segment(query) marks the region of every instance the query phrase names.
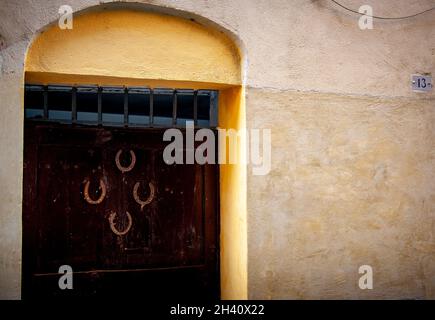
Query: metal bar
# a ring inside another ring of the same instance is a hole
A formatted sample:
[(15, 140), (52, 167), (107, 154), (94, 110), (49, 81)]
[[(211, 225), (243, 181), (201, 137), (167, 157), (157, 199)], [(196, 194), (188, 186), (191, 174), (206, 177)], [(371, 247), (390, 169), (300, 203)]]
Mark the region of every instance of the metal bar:
[(126, 87), (124, 90), (124, 126), (128, 126), (128, 90)]
[(173, 111), (172, 124), (175, 126), (177, 122), (177, 92), (174, 88), (173, 95)]
[(154, 100), (153, 96), (154, 92), (153, 94), (153, 89), (150, 89), (149, 107), (150, 108), (149, 113), (150, 111), (149, 118), (149, 123), (152, 127), (153, 123), (153, 112), (154, 104), (153, 100)]
[[(150, 268), (144, 269), (146, 268), (138, 269), (96, 269), (89, 271), (75, 271), (71, 274), (91, 274), (100, 273), (104, 274), (115, 273), (131, 273), (141, 271), (158, 271), (165, 270), (198, 269), (203, 269), (207, 265), (203, 264), (197, 264), (193, 265), (182, 266), (170, 267), (166, 267)], [(34, 276), (38, 277), (47, 276), (51, 276), (58, 277), (60, 273), (35, 273)]]
[(76, 123), (77, 121), (77, 87), (72, 87), (72, 123)]
[(46, 120), (48, 119), (48, 86), (44, 86), (43, 97), (44, 108), (43, 115), (43, 119)]
[(209, 123), (210, 127), (217, 127), (218, 123), (218, 95), (216, 91), (211, 91), (210, 94), (210, 118)]
[(97, 103), (98, 107), (97, 111), (98, 117), (98, 125), (102, 125), (102, 88), (100, 87), (98, 87), (97, 96)]
[(78, 123), (78, 109), (80, 101), (78, 94), (82, 92), (92, 94), (95, 100), (95, 92), (97, 95), (97, 121), (93, 123), (100, 126), (103, 125), (103, 94), (110, 93), (124, 94), (123, 99), (123, 118), (122, 123), (127, 127), (129, 123), (129, 94), (149, 94), (149, 121), (148, 126), (154, 127), (154, 94), (159, 94), (172, 95), (173, 99), (172, 104), (172, 117), (171, 126), (176, 126), (178, 119), (178, 101), (180, 96), (187, 95), (193, 96), (193, 116), (194, 126), (198, 127), (200, 110), (199, 109), (199, 98), (205, 96), (209, 96), (210, 100), (209, 111), (209, 127), (214, 128), (218, 126), (218, 106), (219, 92), (215, 90), (174, 89), (164, 88), (159, 88), (155, 89), (140, 87), (106, 87), (96, 86), (92, 87), (70, 86), (38, 85), (35, 89), (30, 85), (26, 85), (26, 90), (33, 91), (37, 90), (42, 91), (43, 97), (43, 120), (49, 120), (50, 111), (48, 106), (49, 94), (54, 91), (59, 92), (71, 92), (71, 119), (72, 123)]
[(197, 121), (198, 123), (197, 119), (198, 105), (198, 90), (195, 90), (194, 93), (193, 97), (194, 103), (194, 126), (197, 126)]

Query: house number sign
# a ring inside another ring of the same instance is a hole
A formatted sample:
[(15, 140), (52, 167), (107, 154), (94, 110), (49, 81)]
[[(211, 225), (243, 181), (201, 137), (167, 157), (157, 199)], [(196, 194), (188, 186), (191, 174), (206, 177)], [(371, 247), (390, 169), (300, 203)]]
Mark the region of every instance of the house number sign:
[(412, 87), (413, 91), (418, 92), (427, 92), (431, 91), (433, 86), (432, 83), (432, 77), (428, 75), (412, 75)]

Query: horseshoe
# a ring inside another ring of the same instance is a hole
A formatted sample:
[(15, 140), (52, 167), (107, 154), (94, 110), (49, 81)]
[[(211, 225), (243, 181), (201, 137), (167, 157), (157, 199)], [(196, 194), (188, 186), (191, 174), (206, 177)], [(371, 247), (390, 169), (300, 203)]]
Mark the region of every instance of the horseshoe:
[(128, 211), (126, 211), (127, 216), (128, 220), (128, 224), (124, 231), (120, 231), (115, 227), (116, 223), (114, 221), (116, 214), (117, 213), (112, 211), (109, 217), (108, 218), (110, 226), (111, 229), (113, 233), (119, 236), (122, 236), (128, 233), (132, 225), (132, 218)]
[(155, 194), (155, 188), (152, 182), (149, 182), (150, 195), (149, 196), (145, 201), (140, 199), (140, 198), (138, 194), (138, 190), (140, 185), (140, 182), (136, 182), (133, 189), (133, 196), (135, 200), (141, 207), (141, 211), (142, 211), (144, 207), (153, 201)]
[(100, 204), (104, 199), (106, 195), (106, 187), (103, 180), (101, 178), (99, 181), (99, 188), (101, 189), (101, 193), (100, 197), (96, 200), (94, 200), (90, 197), (89, 193), (89, 189), (90, 181), (86, 179), (85, 181), (84, 194), (84, 200), (90, 204), (95, 205)]
[(135, 165), (136, 161), (136, 157), (134, 152), (131, 149), (130, 152), (131, 158), (131, 162), (129, 166), (127, 167), (122, 166), (120, 162), (120, 156), (123, 151), (120, 148), (117, 153), (115, 158), (115, 162), (118, 169), (122, 172), (128, 172), (132, 170)]

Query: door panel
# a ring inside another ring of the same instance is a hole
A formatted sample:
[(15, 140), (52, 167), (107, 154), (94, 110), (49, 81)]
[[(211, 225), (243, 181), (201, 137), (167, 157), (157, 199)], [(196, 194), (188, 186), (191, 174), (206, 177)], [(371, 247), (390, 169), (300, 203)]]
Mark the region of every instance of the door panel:
[[(115, 128), (109, 129), (27, 123), (25, 127), (23, 228), (23, 297), (62, 296), (140, 295), (155, 298), (159, 296), (214, 298), (219, 296), (217, 165), (168, 165), (163, 162), (163, 150), (167, 143), (162, 140), (163, 130)], [(74, 272), (74, 290), (60, 290), (58, 286), (58, 270), (61, 265), (70, 265)]]

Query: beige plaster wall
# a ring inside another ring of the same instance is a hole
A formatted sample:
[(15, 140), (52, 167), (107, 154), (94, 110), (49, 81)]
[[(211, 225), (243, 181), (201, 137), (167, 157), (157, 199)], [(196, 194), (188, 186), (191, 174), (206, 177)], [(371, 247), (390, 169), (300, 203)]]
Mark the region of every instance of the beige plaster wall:
[[(268, 176), (260, 177), (248, 176), (248, 212), (249, 292), (251, 298), (331, 299), (342, 298), (389, 298), (408, 299), (435, 298), (435, 243), (434, 239), (435, 197), (435, 113), (433, 100), (416, 101), (405, 98), (390, 99), (366, 97), (350, 97), (331, 94), (253, 89), (248, 91), (247, 108), (252, 112), (248, 118), (248, 126), (260, 128), (272, 128), (272, 170)], [(374, 290), (360, 290), (358, 286), (360, 265), (371, 265), (374, 272)]]
[[(246, 114), (249, 127), (272, 127), (272, 172), (266, 176), (252, 176), (248, 169), (248, 298), (434, 298), (435, 249), (434, 232), (435, 199), (433, 150), (435, 93), (417, 94), (410, 90), (409, 78), (412, 73), (421, 72), (435, 73), (435, 12), (404, 21), (375, 21), (373, 30), (359, 30), (356, 16), (344, 11), (327, 0), (153, 0), (141, 2), (193, 12), (195, 16), (204, 17), (222, 28), (236, 40), (244, 53), (247, 94)], [(2, 111), (0, 145), (0, 298), (20, 298), (21, 224), (22, 108), (23, 64), (27, 46), (40, 30), (57, 19), (59, 6), (65, 4), (62, 0), (31, 1), (0, 0), (0, 35), (5, 39), (5, 47), (0, 50), (0, 107)], [(376, 1), (372, 0), (340, 0), (346, 5), (356, 9), (363, 4), (373, 4), (375, 15), (398, 16), (421, 11), (433, 5), (431, 0)], [(371, 264), (374, 269), (374, 290), (361, 291), (357, 286), (358, 267), (362, 264)], [(77, 11), (107, 1), (87, 0), (69, 0), (69, 4)]]

